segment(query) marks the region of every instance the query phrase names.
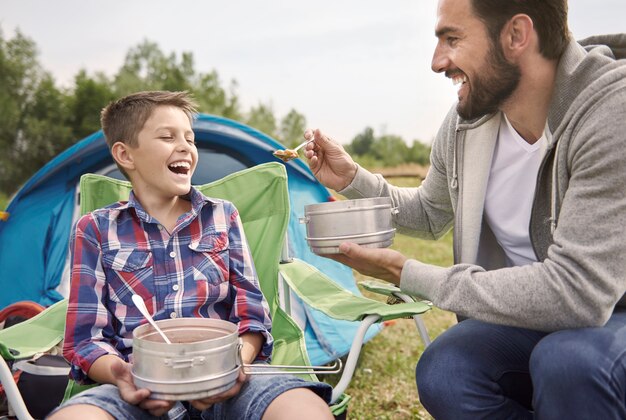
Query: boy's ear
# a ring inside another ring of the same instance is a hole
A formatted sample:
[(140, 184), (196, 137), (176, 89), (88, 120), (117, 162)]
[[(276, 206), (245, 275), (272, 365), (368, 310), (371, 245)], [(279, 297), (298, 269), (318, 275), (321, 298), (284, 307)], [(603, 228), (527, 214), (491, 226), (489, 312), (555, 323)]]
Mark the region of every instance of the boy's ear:
[(134, 169), (134, 163), (133, 156), (131, 152), (130, 148), (127, 144), (117, 141), (111, 148), (111, 152), (112, 156), (116, 163), (127, 171)]

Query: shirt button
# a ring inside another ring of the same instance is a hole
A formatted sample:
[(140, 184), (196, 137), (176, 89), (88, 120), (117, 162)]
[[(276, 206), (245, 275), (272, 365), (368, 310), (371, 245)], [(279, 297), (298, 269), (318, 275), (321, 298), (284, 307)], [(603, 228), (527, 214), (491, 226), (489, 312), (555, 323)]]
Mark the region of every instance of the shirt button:
[(176, 252), (173, 251), (169, 253), (169, 255), (171, 258), (175, 258), (176, 256)]
[(160, 231), (162, 231), (163, 230), (163, 226), (160, 224), (157, 225), (157, 226)]
[(174, 291), (178, 291), (179, 290), (179, 286), (178, 284), (174, 284), (172, 287), (172, 288)]
[(174, 319), (177, 318), (177, 314), (174, 312), (173, 311), (170, 315), (170, 318)]

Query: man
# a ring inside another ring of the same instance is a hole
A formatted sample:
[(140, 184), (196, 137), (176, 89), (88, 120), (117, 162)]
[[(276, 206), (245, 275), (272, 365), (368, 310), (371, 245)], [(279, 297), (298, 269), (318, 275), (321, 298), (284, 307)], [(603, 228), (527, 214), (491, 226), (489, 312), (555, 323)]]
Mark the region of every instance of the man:
[(318, 180), (349, 198), (390, 196), (400, 210), (394, 222), (424, 237), (438, 239), (454, 225), (454, 266), (446, 268), (425, 264), (388, 249), (367, 249), (346, 242), (334, 258), (364, 273), (396, 283), (405, 291), (431, 300), (435, 305), (467, 318), (439, 336), (421, 357), (415, 374), (422, 405), (437, 419), (484, 418), (626, 418), (626, 299), (626, 147), (626, 60), (616, 60), (626, 52), (626, 35), (596, 37), (586, 48), (572, 40), (567, 27), (567, 0), (440, 0), (435, 31), (438, 41), (431, 67), (459, 84), (458, 102), (445, 119), (434, 142), (428, 176), (419, 189), (396, 188), (356, 164), (342, 148), (319, 131), (305, 133), (305, 138), (315, 137), (305, 153)]

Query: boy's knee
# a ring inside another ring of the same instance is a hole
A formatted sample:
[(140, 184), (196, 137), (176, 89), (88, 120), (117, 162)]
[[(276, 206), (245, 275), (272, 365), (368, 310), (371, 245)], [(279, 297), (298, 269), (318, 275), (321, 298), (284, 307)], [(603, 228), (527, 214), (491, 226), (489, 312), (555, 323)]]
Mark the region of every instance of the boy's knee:
[(333, 416), (326, 402), (314, 392), (306, 388), (295, 388), (285, 392), (274, 399), (268, 407), (262, 417), (263, 420), (286, 419), (298, 418), (302, 420), (309, 419), (325, 419), (332, 420)]
[(71, 420), (85, 418), (83, 419), (104, 420), (114, 420), (114, 417), (112, 416), (104, 410), (93, 405), (87, 404), (75, 404), (77, 405), (72, 405), (59, 409), (46, 418), (48, 420)]

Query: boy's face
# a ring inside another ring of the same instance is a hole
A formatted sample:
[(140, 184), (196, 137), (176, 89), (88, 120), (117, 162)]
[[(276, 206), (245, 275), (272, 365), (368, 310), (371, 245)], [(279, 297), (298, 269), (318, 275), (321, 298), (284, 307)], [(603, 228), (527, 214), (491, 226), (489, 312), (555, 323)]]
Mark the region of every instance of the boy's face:
[(126, 147), (131, 167), (126, 169), (136, 192), (143, 200), (149, 195), (156, 199), (169, 199), (186, 194), (190, 191), (191, 183), (191, 178), (197, 164), (198, 155), (194, 140), (194, 134), (188, 117), (181, 109), (171, 106), (159, 106), (153, 112), (144, 125), (138, 136), (137, 147)]

